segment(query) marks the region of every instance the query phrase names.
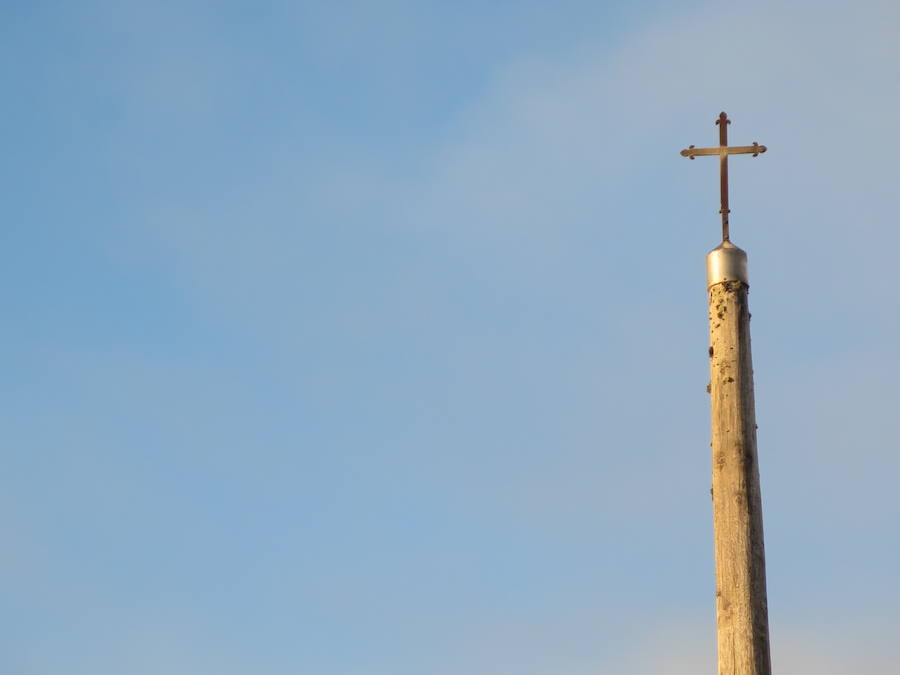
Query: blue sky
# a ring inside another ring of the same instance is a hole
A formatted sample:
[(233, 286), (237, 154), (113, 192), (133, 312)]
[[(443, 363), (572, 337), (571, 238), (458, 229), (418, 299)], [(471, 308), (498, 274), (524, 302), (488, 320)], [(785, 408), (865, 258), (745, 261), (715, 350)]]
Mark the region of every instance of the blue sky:
[(748, 250), (774, 667), (800, 674), (886, 672), (898, 661), (900, 469), (893, 421), (900, 402), (900, 322), (895, 311), (896, 177), (900, 9), (890, 2), (631, 3), (183, 2), (5, 2), (0, 9), (0, 68), (5, 95), (2, 171), (4, 353), (8, 356), (0, 399), (5, 452), (0, 481), (1, 665), (15, 675), (85, 674), (560, 675), (715, 672), (704, 254), (718, 243), (717, 162), (681, 159), (680, 148), (716, 144), (715, 116), (727, 110), (734, 143), (764, 142), (770, 152), (732, 161), (732, 240)]

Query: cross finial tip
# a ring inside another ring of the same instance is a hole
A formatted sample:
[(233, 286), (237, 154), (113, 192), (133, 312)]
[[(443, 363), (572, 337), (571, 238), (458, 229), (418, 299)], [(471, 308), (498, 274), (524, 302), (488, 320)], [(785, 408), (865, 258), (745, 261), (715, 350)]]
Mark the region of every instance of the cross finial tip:
[(732, 122), (727, 118), (727, 114), (723, 111), (724, 112), (721, 112), (717, 121), (716, 122), (717, 126), (723, 123), (728, 124)]

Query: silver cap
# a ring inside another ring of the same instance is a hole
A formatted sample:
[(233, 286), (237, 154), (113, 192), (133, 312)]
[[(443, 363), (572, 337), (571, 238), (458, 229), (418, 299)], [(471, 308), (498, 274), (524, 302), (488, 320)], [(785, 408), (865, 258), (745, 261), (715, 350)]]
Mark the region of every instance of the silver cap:
[(746, 252), (735, 246), (729, 241), (723, 241), (720, 245), (707, 254), (707, 289), (714, 285), (728, 281), (737, 281), (748, 284), (747, 258)]

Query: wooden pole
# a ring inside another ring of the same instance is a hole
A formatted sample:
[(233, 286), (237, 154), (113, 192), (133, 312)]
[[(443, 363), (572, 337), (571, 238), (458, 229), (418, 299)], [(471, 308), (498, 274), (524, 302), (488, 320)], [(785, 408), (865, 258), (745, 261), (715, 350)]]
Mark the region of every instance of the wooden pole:
[(771, 675), (760, 486), (758, 469), (753, 377), (750, 342), (746, 254), (726, 240), (707, 257), (709, 302), (712, 432), (712, 492), (716, 570), (716, 598), (718, 665), (718, 675)]

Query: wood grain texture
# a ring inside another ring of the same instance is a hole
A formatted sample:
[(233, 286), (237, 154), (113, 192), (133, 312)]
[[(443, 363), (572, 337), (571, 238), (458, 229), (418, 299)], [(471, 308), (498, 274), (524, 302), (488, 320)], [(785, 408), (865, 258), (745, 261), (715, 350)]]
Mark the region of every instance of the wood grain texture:
[(747, 285), (740, 282), (725, 282), (711, 286), (709, 293), (712, 435), (712, 491), (716, 569), (716, 589), (718, 668), (719, 675), (771, 675), (763, 531), (757, 449)]

